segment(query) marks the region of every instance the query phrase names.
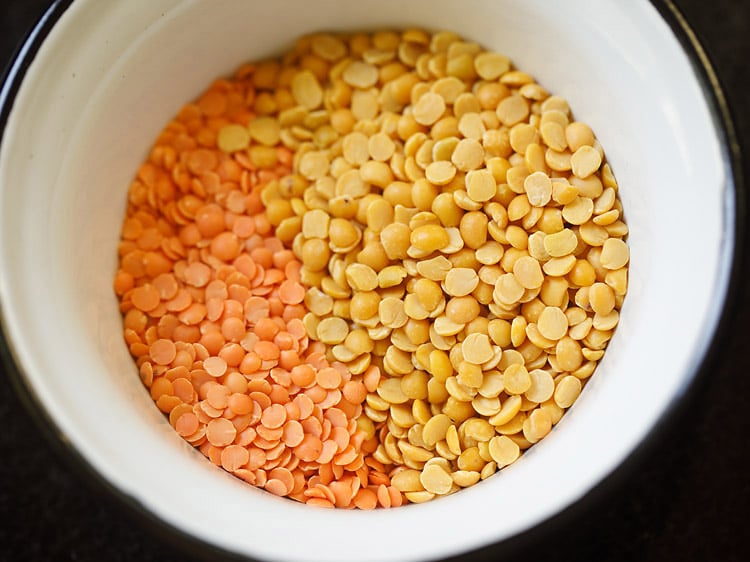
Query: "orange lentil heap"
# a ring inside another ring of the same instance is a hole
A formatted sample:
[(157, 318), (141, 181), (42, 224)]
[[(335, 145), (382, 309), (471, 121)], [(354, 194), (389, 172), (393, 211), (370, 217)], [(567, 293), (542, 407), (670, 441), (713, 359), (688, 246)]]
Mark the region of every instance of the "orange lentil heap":
[(617, 183), (591, 128), (573, 119), (567, 101), (551, 94), (504, 57), (448, 32), (411, 31), (305, 36), (282, 58), (243, 66), (230, 78), (217, 80), (198, 100), (185, 106), (161, 133), (130, 187), (114, 286), (124, 318), (124, 336), (153, 400), (179, 435), (228, 472), (273, 494), (324, 507), (390, 507), (449, 494), (489, 477), (548, 434), (575, 401), (600, 360), (616, 326), (626, 290), (629, 255)]

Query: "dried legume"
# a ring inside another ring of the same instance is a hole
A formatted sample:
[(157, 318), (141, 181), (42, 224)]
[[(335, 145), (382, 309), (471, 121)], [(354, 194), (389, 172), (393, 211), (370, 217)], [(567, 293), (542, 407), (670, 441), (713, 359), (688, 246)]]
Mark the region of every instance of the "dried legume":
[(178, 434), (225, 470), (268, 492), (318, 506), (367, 509), (422, 502), (468, 487), (512, 463), (549, 432), (578, 397), (612, 336), (627, 289), (628, 246), (616, 181), (590, 126), (575, 120), (565, 99), (553, 96), (501, 54), (488, 52), (448, 31), (431, 34), (413, 29), (397, 33), (308, 36), (279, 60), (245, 65), (184, 107), (162, 132), (130, 186), (114, 285), (123, 315), (124, 335), (143, 382)]

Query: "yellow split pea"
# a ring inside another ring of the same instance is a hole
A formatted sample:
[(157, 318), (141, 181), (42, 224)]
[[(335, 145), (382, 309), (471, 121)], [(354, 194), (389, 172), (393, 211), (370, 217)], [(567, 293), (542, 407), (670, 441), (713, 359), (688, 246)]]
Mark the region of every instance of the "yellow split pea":
[[(342, 392), (342, 401), (361, 392), (363, 403), (356, 422), (373, 441), (370, 462), (408, 502), (423, 502), (470, 486), (517, 460), (533, 444), (544, 438), (578, 397), (612, 337), (627, 290), (629, 252), (618, 185), (592, 128), (575, 118), (566, 100), (549, 92), (505, 57), (447, 31), (406, 30), (344, 35), (318, 34), (302, 38), (280, 61), (246, 69), (257, 89), (250, 111), (256, 115), (246, 129), (230, 123), (218, 131), (218, 144), (224, 152), (250, 157), (250, 174), (275, 163), (262, 151), (280, 147), (292, 152), (292, 173), (270, 181), (261, 192), (271, 225), (303, 264), (298, 276), (306, 287), (304, 324), (308, 337), (324, 347), (328, 360), (351, 373), (352, 388)], [(375, 371), (381, 375), (378, 384), (368, 386), (365, 375)]]

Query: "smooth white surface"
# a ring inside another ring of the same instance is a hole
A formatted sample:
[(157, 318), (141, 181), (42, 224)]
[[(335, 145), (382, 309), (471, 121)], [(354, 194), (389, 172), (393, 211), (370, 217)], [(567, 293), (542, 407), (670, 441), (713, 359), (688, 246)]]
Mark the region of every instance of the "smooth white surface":
[[(579, 498), (616, 467), (645, 436), (671, 402), (683, 392), (713, 330), (726, 288), (727, 217), (723, 216), (725, 179), (716, 132), (687, 58), (656, 11), (647, 2), (514, 0), (337, 2), (333, 0), (260, 2), (153, 0), (108, 2), (77, 0), (50, 34), (25, 78), (0, 148), (0, 303), (9, 340), (35, 394), (70, 441), (106, 479), (171, 525), (223, 548), (271, 560), (417, 560), (442, 557), (506, 538), (547, 518)], [(196, 97), (213, 79), (246, 61), (281, 52), (299, 35), (312, 31), (408, 27), (447, 28), (507, 55), (554, 93), (567, 97), (576, 117), (594, 127), (617, 177), (630, 230), (631, 264), (630, 289), (617, 332), (600, 367), (576, 405), (546, 439), (503, 473), (461, 493), (426, 504), (378, 512), (318, 511), (259, 492), (213, 467), (175, 434), (149, 400), (122, 341), (120, 317), (111, 287), (127, 186), (159, 130), (182, 104)]]

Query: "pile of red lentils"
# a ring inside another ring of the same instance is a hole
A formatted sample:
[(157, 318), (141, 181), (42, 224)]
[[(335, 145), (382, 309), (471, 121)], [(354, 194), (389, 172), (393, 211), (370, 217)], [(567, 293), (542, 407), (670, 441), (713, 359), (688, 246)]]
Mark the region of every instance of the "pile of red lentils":
[(496, 473), (549, 433), (593, 373), (615, 329), (626, 290), (629, 255), (617, 183), (591, 128), (573, 119), (567, 101), (551, 94), (505, 57), (449, 32), (408, 31), (305, 36), (281, 58), (241, 66), (232, 77), (218, 80), (166, 125), (130, 186), (114, 286), (124, 318), (124, 337), (150, 395), (179, 435), (228, 472), (274, 494), (317, 506), (367, 509), (422, 502), (460, 490)]

